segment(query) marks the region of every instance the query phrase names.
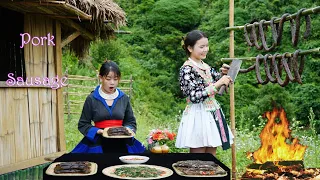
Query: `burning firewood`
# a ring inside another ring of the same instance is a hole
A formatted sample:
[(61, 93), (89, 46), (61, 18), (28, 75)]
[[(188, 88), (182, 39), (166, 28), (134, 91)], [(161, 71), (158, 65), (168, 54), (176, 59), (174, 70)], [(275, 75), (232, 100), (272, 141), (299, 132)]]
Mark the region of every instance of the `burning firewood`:
[[(242, 178), (243, 180), (247, 179), (276, 180), (320, 180), (320, 168), (304, 168), (303, 162), (302, 160), (307, 146), (299, 144), (299, 140), (296, 138), (292, 138), (290, 134), (289, 123), (286, 117), (285, 111), (282, 109), (275, 109), (271, 112), (266, 112), (263, 117), (267, 117), (268, 121), (266, 125), (262, 131), (260, 135), (261, 141), (261, 147), (257, 151), (248, 153), (249, 157), (253, 158), (255, 162), (247, 166), (247, 171), (243, 174)], [(293, 139), (292, 143), (288, 144), (287, 140)], [(279, 116), (280, 122), (275, 121)]]

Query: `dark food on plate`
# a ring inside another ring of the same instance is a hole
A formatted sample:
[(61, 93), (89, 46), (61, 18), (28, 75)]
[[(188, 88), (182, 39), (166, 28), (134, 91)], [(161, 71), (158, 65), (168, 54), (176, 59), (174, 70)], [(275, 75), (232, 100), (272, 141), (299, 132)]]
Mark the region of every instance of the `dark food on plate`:
[(108, 136), (120, 136), (118, 135), (123, 136), (131, 136), (131, 134), (126, 127), (112, 127), (114, 128), (109, 128), (107, 131)]
[(141, 166), (133, 167), (134, 166), (130, 167), (124, 167), (116, 168), (114, 173), (118, 176), (122, 177), (141, 178), (145, 178), (160, 177), (166, 173), (165, 171), (159, 170), (158, 169), (149, 167)]
[(54, 173), (58, 174), (67, 173), (74, 173), (89, 174), (91, 170), (91, 163), (87, 161), (78, 161), (76, 162), (64, 162), (57, 164), (55, 168), (54, 169)]
[(226, 174), (226, 171), (225, 171), (218, 166), (219, 165), (212, 161), (190, 160), (187, 160), (185, 161), (179, 161), (173, 166), (176, 168), (180, 171), (184, 173), (186, 175), (222, 175)]

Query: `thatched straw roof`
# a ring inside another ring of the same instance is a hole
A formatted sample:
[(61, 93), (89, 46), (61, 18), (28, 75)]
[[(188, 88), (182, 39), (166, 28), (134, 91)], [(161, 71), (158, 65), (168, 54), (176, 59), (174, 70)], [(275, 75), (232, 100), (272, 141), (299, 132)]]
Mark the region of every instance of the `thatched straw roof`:
[(81, 57), (85, 55), (88, 46), (91, 41), (97, 38), (106, 39), (116, 30), (121, 26), (125, 26), (126, 22), (125, 12), (115, 3), (111, 0), (0, 0), (0, 6), (24, 13), (29, 13), (37, 15), (43, 15), (58, 19), (63, 23), (62, 30), (62, 38), (66, 37), (76, 30), (74, 30), (75, 25), (70, 25), (70, 23), (75, 23), (81, 27), (83, 34), (71, 42), (71, 48)]
[[(124, 26), (126, 23), (125, 12), (115, 3), (111, 0), (64, 0), (68, 3), (78, 8), (84, 12), (88, 14), (92, 15), (92, 23), (83, 25), (88, 29), (97, 37), (104, 39), (108, 38), (112, 34), (114, 30), (119, 28), (120, 26)], [(89, 48), (90, 40), (80, 37), (76, 39), (71, 43), (71, 49), (80, 57), (84, 57), (87, 52), (88, 46)], [(108, 25), (104, 24), (109, 21)], [(91, 25), (94, 24), (94, 26)]]
[(117, 27), (124, 25), (125, 25), (125, 12), (115, 3), (111, 0), (64, 0), (68, 3), (78, 8), (84, 12), (88, 14), (92, 15), (92, 20), (98, 24), (100, 27), (103, 23), (103, 22), (107, 20), (110, 21)]

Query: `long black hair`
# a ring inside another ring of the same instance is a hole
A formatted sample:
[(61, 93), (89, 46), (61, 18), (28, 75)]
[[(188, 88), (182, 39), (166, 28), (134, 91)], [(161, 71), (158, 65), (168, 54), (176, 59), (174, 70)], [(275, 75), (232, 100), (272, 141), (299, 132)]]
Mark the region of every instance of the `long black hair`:
[(108, 60), (106, 60), (101, 66), (99, 73), (99, 75), (103, 77), (103, 76), (107, 76), (109, 73), (110, 72), (114, 72), (118, 77), (119, 78), (121, 77), (121, 73), (119, 68), (117, 64), (115, 62)]
[(183, 44), (182, 48), (184, 49), (188, 57), (191, 53), (190, 52), (188, 49), (188, 45), (189, 46), (193, 48), (197, 41), (201, 39), (202, 38), (208, 38), (206, 34), (203, 32), (199, 30), (194, 30), (190, 32), (189, 32), (183, 40), (184, 41)]

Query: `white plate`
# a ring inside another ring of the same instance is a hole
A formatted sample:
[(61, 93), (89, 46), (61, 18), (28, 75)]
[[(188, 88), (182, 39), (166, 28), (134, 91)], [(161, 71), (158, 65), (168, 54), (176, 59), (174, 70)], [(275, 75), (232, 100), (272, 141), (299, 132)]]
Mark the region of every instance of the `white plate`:
[(114, 136), (109, 136), (107, 132), (109, 130), (107, 129), (114, 128), (116, 127), (108, 127), (110, 128), (105, 128), (103, 132), (103, 136), (107, 138), (130, 138), (135, 136), (135, 134), (130, 128), (126, 127), (126, 128), (129, 132), (131, 135), (129, 136), (122, 135)]
[(227, 176), (227, 172), (222, 168), (219, 166), (217, 168), (223, 171), (225, 171), (225, 173), (223, 174), (207, 175), (187, 175), (185, 174), (177, 168), (176, 167), (175, 168), (176, 164), (175, 162), (172, 166), (176, 173), (181, 176), (190, 177), (222, 177)]
[(91, 164), (91, 168), (90, 173), (86, 174), (80, 173), (65, 173), (57, 174), (54, 172), (54, 168), (59, 164), (63, 162), (58, 162), (54, 163), (50, 164), (51, 165), (47, 168), (46, 173), (47, 175), (58, 176), (86, 176), (93, 175), (97, 173), (97, 167), (98, 167), (96, 163), (92, 162), (90, 162)]
[(122, 163), (135, 164), (139, 164), (147, 162), (149, 159), (149, 157), (143, 156), (133, 155), (129, 155), (127, 156), (123, 156), (119, 157), (120, 161), (124, 162)]
[[(104, 169), (103, 169), (102, 173), (106, 175), (107, 176), (115, 178), (120, 179), (138, 180), (145, 180), (160, 179), (168, 177), (172, 175), (173, 173), (173, 171), (167, 168), (159, 166), (151, 165), (132, 164), (127, 164), (125, 165), (120, 165), (108, 167)], [(148, 167), (152, 168), (156, 168), (157, 169), (166, 172), (162, 175), (157, 177), (146, 178), (140, 177), (135, 178), (131, 177), (121, 177), (115, 174), (114, 173), (117, 168), (126, 167), (138, 167), (140, 166)]]

